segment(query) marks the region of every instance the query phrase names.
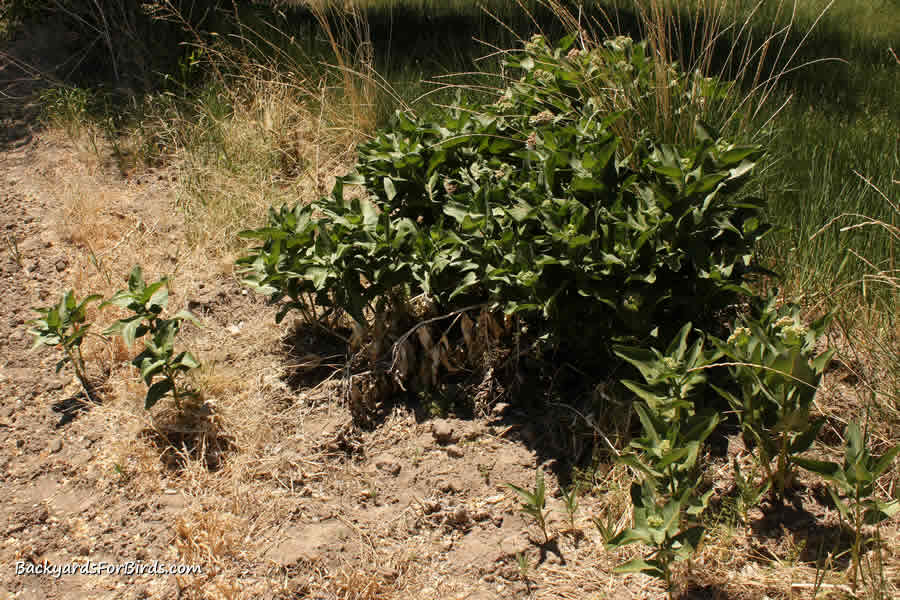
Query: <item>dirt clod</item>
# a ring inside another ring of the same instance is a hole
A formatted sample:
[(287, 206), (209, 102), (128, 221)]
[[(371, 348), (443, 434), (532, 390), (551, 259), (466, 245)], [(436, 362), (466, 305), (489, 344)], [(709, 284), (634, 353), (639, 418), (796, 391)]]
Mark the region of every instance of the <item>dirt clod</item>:
[(390, 458), (382, 458), (376, 460), (375, 465), (378, 469), (392, 476), (396, 477), (401, 472), (401, 465), (392, 459)]
[(453, 444), (446, 447), (445, 450), (448, 456), (452, 458), (462, 458), (465, 454), (462, 448), (457, 445)]
[(453, 425), (446, 420), (441, 419), (439, 420), (435, 420), (432, 424), (432, 435), (437, 443), (444, 445), (453, 443), (459, 439), (458, 434)]

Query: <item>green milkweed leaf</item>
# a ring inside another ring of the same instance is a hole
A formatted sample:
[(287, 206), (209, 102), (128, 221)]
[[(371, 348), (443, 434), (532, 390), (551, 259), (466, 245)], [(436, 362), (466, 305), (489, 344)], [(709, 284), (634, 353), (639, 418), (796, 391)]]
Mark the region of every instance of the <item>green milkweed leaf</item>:
[(647, 561), (641, 558), (634, 558), (612, 569), (614, 573), (632, 573), (641, 572), (656, 577), (660, 578), (664, 577), (664, 571), (659, 562), (654, 560)]
[(149, 387), (145, 400), (145, 409), (148, 410), (152, 408), (157, 402), (174, 389), (174, 386), (171, 381), (166, 378), (155, 383)]

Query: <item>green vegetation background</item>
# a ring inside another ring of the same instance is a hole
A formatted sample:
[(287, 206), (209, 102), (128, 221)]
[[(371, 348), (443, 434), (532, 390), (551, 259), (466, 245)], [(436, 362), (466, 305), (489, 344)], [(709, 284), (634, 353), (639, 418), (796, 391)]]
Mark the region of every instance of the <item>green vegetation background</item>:
[[(897, 269), (895, 241), (884, 228), (866, 227), (843, 233), (839, 227), (853, 223), (841, 214), (864, 215), (896, 226), (899, 215), (874, 187), (893, 200), (900, 170), (900, 64), (891, 48), (900, 41), (900, 4), (895, 0), (812, 0), (795, 3), (766, 0), (731, 3), (730, 15), (751, 15), (746, 35), (756, 43), (764, 39), (774, 22), (789, 29), (782, 46), (766, 57), (767, 69), (789, 62), (789, 70), (741, 136), (766, 144), (773, 158), (763, 178), (771, 221), (782, 229), (766, 241), (765, 257), (799, 293), (818, 294), (861, 281), (866, 274)], [(495, 48), (516, 48), (518, 35), (525, 39), (539, 27), (553, 40), (565, 32), (560, 24), (539, 2), (502, 0), (362, 0), (376, 71), (397, 93), (398, 97), (420, 112), (449, 101), (459, 88), (434, 92), (434, 82), (485, 86), (486, 78), (472, 75), (444, 79), (448, 74), (499, 69)], [(112, 79), (126, 80), (126, 90), (158, 87), (162, 75), (191, 85), (204, 82), (203, 74), (178, 72), (190, 63), (192, 48), (178, 43), (190, 40), (176, 23), (138, 22), (132, 39), (123, 39), (117, 73), (110, 73), (108, 49), (100, 42), (73, 76), (81, 86), (108, 85)], [(199, 28), (224, 36), (262, 32), (269, 39), (258, 47), (280, 47), (289, 54), (299, 51), (329, 63), (330, 45), (302, 1), (269, 3), (212, 1), (176, 2), (194, 7), (188, 18)], [(586, 0), (580, 10), (585, 23), (592, 20), (608, 30), (640, 37), (635, 3), (619, 0)], [(0, 18), (5, 21), (60, 18), (61, 7), (77, 8), (82, 0), (16, 0), (6, 5)], [(739, 66), (724, 61), (739, 27), (726, 29), (719, 41), (721, 64), (713, 65), (726, 77)], [(378, 117), (382, 123), (399, 103), (388, 94), (379, 94)], [(896, 305), (897, 292), (867, 286), (866, 295)], [(702, 12), (691, 9), (684, 22), (694, 26)], [(229, 18), (234, 10), (240, 13), (240, 32)], [(80, 38), (87, 44), (97, 35), (88, 28)], [(837, 218), (835, 225), (815, 235), (824, 225)], [(704, 3), (685, 0), (684, 6), (699, 6)]]

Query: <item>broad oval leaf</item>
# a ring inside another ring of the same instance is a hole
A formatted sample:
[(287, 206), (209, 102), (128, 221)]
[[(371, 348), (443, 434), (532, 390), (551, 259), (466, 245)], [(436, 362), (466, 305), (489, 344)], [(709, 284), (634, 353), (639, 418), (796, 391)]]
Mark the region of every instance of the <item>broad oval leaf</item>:
[(155, 383), (149, 387), (145, 400), (145, 409), (148, 410), (152, 408), (155, 404), (167, 394), (173, 390), (173, 384), (168, 378)]

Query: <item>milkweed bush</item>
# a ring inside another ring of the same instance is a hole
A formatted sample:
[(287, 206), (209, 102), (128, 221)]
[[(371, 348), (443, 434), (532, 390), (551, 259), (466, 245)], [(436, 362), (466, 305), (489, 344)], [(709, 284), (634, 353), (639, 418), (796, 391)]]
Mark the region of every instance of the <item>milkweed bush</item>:
[[(537, 330), (560, 339), (575, 337), (590, 344), (607, 339), (647, 339), (652, 334), (677, 331), (684, 322), (702, 323), (746, 290), (746, 278), (753, 269), (753, 246), (770, 229), (761, 219), (762, 201), (743, 192), (764, 150), (759, 146), (734, 144), (697, 119), (694, 138), (670, 145), (649, 130), (636, 130), (661, 78), (645, 44), (619, 37), (587, 51), (575, 47), (573, 35), (554, 46), (538, 35), (505, 62), (507, 71), (518, 72), (492, 105), (459, 101), (435, 121), (397, 113), (389, 126), (359, 148), (355, 171), (337, 181), (331, 195), (310, 203), (270, 210), (268, 226), (241, 234), (261, 242), (240, 260), (248, 283), (284, 302), (279, 318), (313, 298), (318, 305), (344, 310), (362, 325), (391, 299), (427, 296), (438, 314), (480, 304), (537, 324)], [(721, 97), (723, 87), (718, 81), (668, 65), (665, 80), (682, 104), (671, 108), (676, 113)], [(348, 186), (361, 186), (362, 193), (347, 194)]]
[[(294, 308), (309, 313), (311, 303), (350, 315), (354, 322), (356, 357), (368, 356), (365, 365), (348, 362), (350, 410), (357, 421), (407, 382), (426, 392), (442, 383), (437, 373), (475, 373), (476, 382), (467, 389), (476, 406), (495, 369), (517, 370), (513, 379), (526, 392), (517, 359), (530, 355), (557, 376), (559, 361), (541, 361), (542, 341), (564, 350), (563, 360), (589, 366), (625, 361), (645, 380), (619, 382), (635, 396), (632, 406), (643, 431), (620, 457), (638, 476), (631, 489), (634, 524), (621, 530), (596, 520), (610, 549), (641, 541), (650, 553), (620, 566), (618, 572), (641, 571), (662, 578), (672, 592), (672, 563), (692, 557), (704, 538), (703, 514), (716, 490), (702, 478), (703, 447), (726, 419), (738, 424), (764, 472), (761, 482), (734, 475), (758, 499), (770, 489), (782, 500), (790, 488), (797, 456), (812, 445), (824, 422), (810, 417), (810, 406), (832, 351), (818, 352), (828, 318), (803, 326), (797, 306), (778, 307), (777, 297), (759, 298), (749, 287), (756, 244), (772, 227), (763, 221), (763, 201), (747, 191), (765, 149), (728, 140), (698, 116), (713, 113), (728, 88), (717, 80), (659, 63), (645, 44), (619, 37), (592, 48), (576, 48), (572, 36), (552, 47), (538, 35), (506, 61), (507, 72), (518, 73), (489, 105), (459, 101), (435, 120), (397, 113), (389, 127), (359, 147), (355, 171), (339, 179), (330, 195), (309, 204), (271, 209), (268, 226), (242, 234), (259, 242), (240, 262), (248, 283), (282, 304), (279, 320)], [(693, 135), (666, 127), (655, 97), (665, 85), (671, 118), (693, 123)], [(499, 361), (490, 350), (507, 342), (507, 352)], [(451, 324), (435, 335), (431, 327), (445, 317)], [(725, 311), (743, 297), (745, 310)], [(409, 307), (427, 298), (425, 312)], [(723, 415), (721, 395), (733, 410)], [(493, 315), (515, 316), (499, 324)], [(368, 345), (357, 339), (368, 330)], [(476, 323), (468, 315), (480, 308)]]

